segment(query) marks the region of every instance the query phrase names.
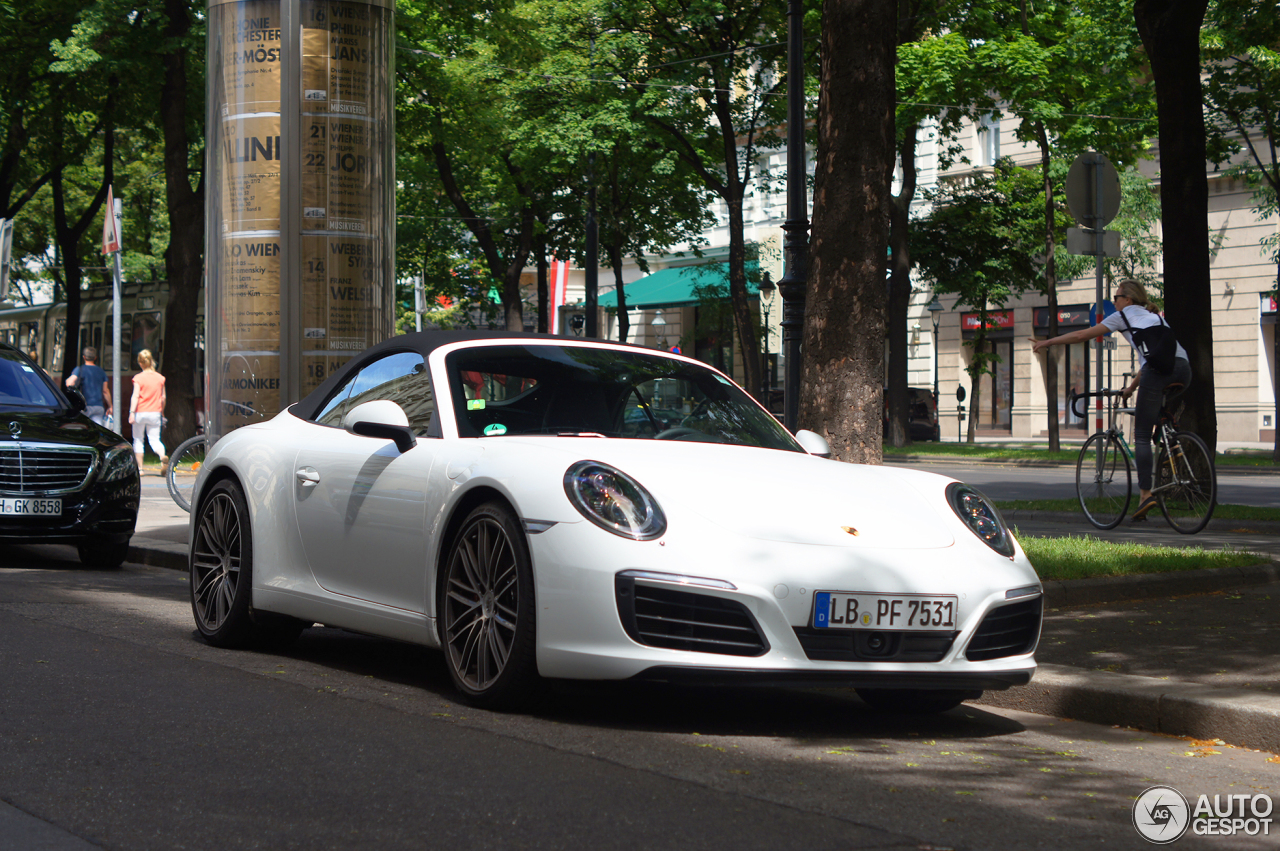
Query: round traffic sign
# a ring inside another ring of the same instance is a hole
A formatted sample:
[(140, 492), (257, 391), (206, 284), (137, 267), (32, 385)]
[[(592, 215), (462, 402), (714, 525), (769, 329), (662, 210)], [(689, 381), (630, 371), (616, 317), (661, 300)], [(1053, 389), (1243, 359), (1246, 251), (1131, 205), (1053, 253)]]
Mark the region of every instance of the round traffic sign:
[(1104, 154), (1089, 152), (1078, 157), (1071, 166), (1065, 182), (1065, 189), (1068, 206), (1076, 220), (1087, 227), (1102, 228), (1113, 219), (1119, 210), (1121, 197), (1119, 176), (1114, 166)]

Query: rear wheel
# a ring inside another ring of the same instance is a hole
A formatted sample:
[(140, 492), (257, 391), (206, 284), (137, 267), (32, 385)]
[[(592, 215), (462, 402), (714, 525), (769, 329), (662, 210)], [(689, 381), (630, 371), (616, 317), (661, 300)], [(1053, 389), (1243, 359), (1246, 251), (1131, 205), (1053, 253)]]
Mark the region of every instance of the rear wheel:
[[(1077, 460), (1076, 479), (1078, 500), (1087, 519), (1098, 528), (1109, 529), (1118, 525), (1126, 515), (1132, 492), (1132, 471), (1127, 456), (1114, 434), (1096, 433), (1090, 436), (1082, 448)], [(1103, 455), (1099, 466), (1099, 447)]]
[(513, 708), (531, 702), (540, 691), (535, 657), (535, 610), (531, 561), (521, 527), (506, 505), (493, 501), (477, 507), (466, 518), (451, 548), (440, 587), (440, 606), (446, 661), (452, 680), (467, 702), (487, 708)]
[(1172, 445), (1161, 449), (1157, 464), (1155, 494), (1162, 512), (1171, 526), (1179, 532), (1189, 535), (1201, 531), (1209, 522), (1216, 504), (1216, 473), (1207, 446), (1197, 434), (1179, 430), (1174, 436)]
[(106, 541), (91, 540), (82, 542), (77, 545), (78, 556), (84, 566), (92, 569), (113, 570), (118, 568), (123, 564), (127, 557), (129, 546), (128, 540), (122, 543)]
[(191, 512), (191, 500), (197, 475), (204, 462), (207, 449), (206, 437), (198, 435), (183, 442), (171, 455), (166, 473), (166, 481), (170, 495), (178, 505), (186, 511)]
[(252, 608), (253, 541), (247, 502), (239, 486), (229, 479), (213, 485), (200, 507), (190, 548), (190, 590), (193, 613), (198, 630), (209, 643), (221, 647), (236, 647), (254, 644), (285, 644), (295, 639), (307, 624), (289, 617), (263, 612), (255, 612)]
[(878, 711), (902, 714), (934, 714), (948, 711), (958, 706), (964, 701), (981, 697), (982, 691), (893, 689), (858, 688), (857, 692), (859, 697)]

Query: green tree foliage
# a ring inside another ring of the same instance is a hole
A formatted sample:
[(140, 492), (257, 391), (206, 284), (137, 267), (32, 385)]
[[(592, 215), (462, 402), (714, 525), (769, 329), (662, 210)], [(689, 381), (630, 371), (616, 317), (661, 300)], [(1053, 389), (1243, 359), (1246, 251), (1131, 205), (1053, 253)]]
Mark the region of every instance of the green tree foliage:
[(780, 147), (786, 114), (785, 81), (785, 4), (732, 0), (619, 0), (600, 4), (598, 22), (603, 33), (630, 34), (638, 52), (629, 66), (610, 66), (612, 76), (629, 81), (643, 119), (666, 139), (665, 145), (727, 209), (729, 293), (735, 331), (745, 368), (743, 385), (758, 393), (761, 383), (760, 345), (747, 293), (744, 202), (749, 188), (759, 178), (756, 161), (762, 149)]
[[(979, 176), (968, 182), (944, 183), (926, 196), (934, 205), (930, 213), (916, 222), (913, 255), (920, 272), (935, 282), (936, 292), (958, 295), (957, 305), (967, 305), (980, 315), (974, 338), (964, 342), (972, 351), (966, 370), (971, 378), (970, 407), (976, 411), (980, 404), (980, 377), (992, 373), (1000, 358), (986, 347), (989, 311), (1002, 309), (1010, 299), (1038, 287), (1043, 236), (1037, 213), (1042, 203), (1038, 175), (1025, 169), (1015, 168), (1006, 159), (989, 175)], [(970, 416), (967, 440), (974, 442), (976, 417)]]

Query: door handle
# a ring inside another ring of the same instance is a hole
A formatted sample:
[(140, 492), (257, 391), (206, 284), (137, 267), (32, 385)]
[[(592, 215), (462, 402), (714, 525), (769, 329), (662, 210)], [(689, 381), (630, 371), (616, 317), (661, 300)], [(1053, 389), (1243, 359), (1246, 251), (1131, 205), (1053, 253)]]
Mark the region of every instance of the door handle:
[(319, 473), (314, 468), (306, 467), (297, 470), (295, 475), (300, 484), (304, 487), (315, 487), (318, 483), (320, 479)]

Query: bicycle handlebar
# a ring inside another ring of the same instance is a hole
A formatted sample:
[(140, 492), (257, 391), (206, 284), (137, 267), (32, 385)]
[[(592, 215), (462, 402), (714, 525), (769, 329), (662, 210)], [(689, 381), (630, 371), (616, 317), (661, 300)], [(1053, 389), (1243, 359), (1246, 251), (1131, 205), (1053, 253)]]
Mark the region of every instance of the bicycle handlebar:
[(1104, 389), (1105, 390), (1082, 393), (1077, 393), (1073, 392), (1069, 395), (1068, 406), (1074, 415), (1083, 419), (1088, 416), (1088, 411), (1080, 411), (1077, 407), (1077, 402), (1083, 400), (1093, 397), (1113, 398), (1123, 395), (1123, 391)]

